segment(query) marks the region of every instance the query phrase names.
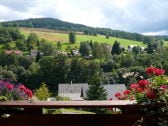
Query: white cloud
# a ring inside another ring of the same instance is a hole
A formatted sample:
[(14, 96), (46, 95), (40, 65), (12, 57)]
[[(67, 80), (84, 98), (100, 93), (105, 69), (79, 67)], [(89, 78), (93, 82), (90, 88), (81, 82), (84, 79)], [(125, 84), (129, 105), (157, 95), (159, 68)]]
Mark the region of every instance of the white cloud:
[(141, 33), (144, 35), (168, 35), (168, 29), (167, 31), (165, 30), (161, 31), (153, 32), (149, 32)]
[(66, 21), (83, 24), (91, 26), (104, 27), (108, 27), (114, 29), (124, 30), (134, 32), (142, 32), (140, 33), (164, 31), (168, 30), (168, 16), (166, 12), (168, 5), (168, 0), (82, 0), (43, 0), (30, 0), (26, 1), (20, 0), (5, 0), (0, 2), (0, 20), (10, 20), (30, 18), (41, 17), (51, 17), (60, 19)]

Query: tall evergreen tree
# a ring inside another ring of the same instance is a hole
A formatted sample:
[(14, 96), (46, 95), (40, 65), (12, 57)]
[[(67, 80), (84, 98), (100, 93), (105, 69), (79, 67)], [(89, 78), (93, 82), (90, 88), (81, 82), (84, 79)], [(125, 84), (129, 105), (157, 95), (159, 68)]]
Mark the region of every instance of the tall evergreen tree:
[(112, 47), (111, 53), (112, 55), (117, 54), (118, 56), (121, 52), (120, 43), (119, 42), (115, 40), (115, 41)]
[(97, 74), (94, 76), (93, 77), (89, 82), (90, 87), (89, 88), (87, 94), (87, 100), (106, 100), (107, 98), (106, 99), (107, 94), (106, 91), (103, 86), (101, 77), (99, 77), (101, 76)]
[[(107, 95), (106, 91), (103, 86), (102, 83), (102, 79), (101, 81), (100, 75), (96, 74), (90, 81), (89, 84), (90, 86), (87, 93), (87, 98), (85, 99), (90, 100), (105, 100), (107, 99)], [(106, 113), (107, 109), (105, 108), (91, 108), (93, 109), (89, 109), (89, 111), (92, 111), (96, 113), (97, 114), (101, 114)]]
[(89, 43), (85, 42), (81, 42), (80, 44), (79, 51), (82, 57), (83, 56), (84, 57), (85, 56), (89, 56), (90, 47)]
[(96, 58), (102, 58), (103, 52), (103, 50), (102, 45), (97, 42), (95, 42), (94, 41), (92, 50), (93, 52), (93, 57)]
[(154, 43), (148, 43), (147, 48), (147, 53), (149, 53), (149, 54), (154, 52), (155, 50), (155, 48)]
[(73, 44), (76, 42), (76, 36), (75, 32), (69, 32), (69, 42)]

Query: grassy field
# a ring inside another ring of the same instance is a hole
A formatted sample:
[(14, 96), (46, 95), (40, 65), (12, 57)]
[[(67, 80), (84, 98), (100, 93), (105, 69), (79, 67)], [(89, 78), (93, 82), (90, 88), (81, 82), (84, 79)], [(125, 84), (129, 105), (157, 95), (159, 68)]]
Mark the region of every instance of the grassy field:
[(117, 38), (113, 37), (111, 37), (108, 39), (104, 38), (106, 37), (102, 35), (93, 36), (85, 35), (81, 34), (81, 33), (76, 35), (76, 43), (74, 44), (70, 44), (68, 41), (68, 34), (69, 33), (55, 30), (44, 29), (34, 28), (20, 28), (20, 31), (26, 36), (28, 36), (31, 32), (32, 34), (32, 32), (37, 34), (38, 35), (40, 39), (45, 39), (54, 43), (55, 45), (57, 41), (63, 42), (62, 43), (63, 47), (62, 48), (64, 51), (68, 46), (72, 48), (78, 47), (76, 48), (78, 48), (80, 44), (81, 41), (85, 41), (92, 40), (94, 42), (96, 41), (100, 43), (106, 43), (112, 45), (113, 45), (114, 41), (116, 40), (120, 42), (122, 47), (123, 46), (128, 47), (128, 45), (132, 45), (147, 46), (141, 42), (137, 41), (130, 40)]
[(164, 41), (164, 46), (167, 47), (168, 47), (168, 41)]

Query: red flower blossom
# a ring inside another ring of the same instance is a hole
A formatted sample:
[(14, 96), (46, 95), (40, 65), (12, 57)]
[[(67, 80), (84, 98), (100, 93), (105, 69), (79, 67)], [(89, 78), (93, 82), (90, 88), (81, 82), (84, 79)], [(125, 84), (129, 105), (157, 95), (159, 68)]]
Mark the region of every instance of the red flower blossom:
[(151, 76), (149, 75), (154, 75), (154, 72), (156, 68), (152, 67), (148, 67), (146, 70), (147, 75), (148, 75)]
[(149, 84), (150, 83), (146, 80), (140, 80), (138, 83), (140, 87), (144, 87), (143, 88)]
[(117, 92), (115, 95), (115, 97), (120, 98), (122, 96), (121, 93)]
[(31, 90), (26, 88), (24, 85), (20, 85), (19, 88), (20, 90), (25, 92), (28, 96), (30, 98), (32, 98), (33, 94)]
[(130, 90), (126, 90), (122, 93), (126, 95), (130, 94), (131, 91)]
[(6, 87), (11, 90), (13, 89), (13, 85), (11, 84), (6, 84)]
[(109, 100), (112, 100), (112, 98), (109, 98)]
[(161, 69), (156, 69), (155, 72), (156, 77), (157, 76), (162, 75), (165, 73), (165, 70)]
[(161, 85), (160, 88), (161, 89), (163, 90), (168, 89), (168, 85)]
[(26, 89), (25, 92), (28, 96), (30, 98), (32, 98), (33, 94), (31, 90), (30, 89)]
[(6, 100), (29, 100), (27, 99), (32, 98), (33, 94), (31, 90), (27, 88), (23, 85), (18, 85), (20, 86), (13, 84), (12, 84), (8, 82), (0, 80), (0, 96), (4, 96), (8, 99)]
[(20, 85), (19, 88), (21, 90), (26, 91), (26, 87), (24, 85)]
[(152, 67), (150, 67), (146, 69), (146, 71), (147, 75), (151, 76), (152, 75), (157, 75), (155, 76), (163, 75), (165, 72), (165, 70)]
[(139, 87), (139, 88), (136, 89), (137, 92), (143, 92), (144, 90), (144, 89)]
[(150, 90), (146, 93), (146, 97), (149, 99), (155, 99), (157, 95), (156, 96), (156, 92)]
[(139, 84), (131, 84), (130, 87), (132, 89), (137, 89), (139, 86)]

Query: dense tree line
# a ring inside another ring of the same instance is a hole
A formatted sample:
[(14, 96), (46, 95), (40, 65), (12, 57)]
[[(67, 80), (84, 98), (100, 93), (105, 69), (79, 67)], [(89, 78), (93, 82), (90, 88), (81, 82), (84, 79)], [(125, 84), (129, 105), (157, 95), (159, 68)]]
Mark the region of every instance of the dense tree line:
[(9, 42), (16, 41), (17, 39), (21, 39), (25, 36), (21, 35), (21, 34), (19, 30), (15, 28), (10, 27), (8, 28), (0, 27), (0, 44), (4, 44)]
[(137, 33), (132, 33), (118, 30), (114, 30), (107, 28), (97, 28), (89, 27), (84, 25), (71, 23), (63, 21), (57, 19), (49, 18), (37, 18), (33, 19), (21, 20), (5, 22), (1, 23), (3, 26), (8, 27), (21, 27), (38, 28), (45, 28), (61, 30), (69, 31), (82, 32), (85, 34), (90, 35), (95, 35), (99, 34), (104, 35), (110, 37), (108, 36), (116, 37), (133, 40), (141, 41), (145, 43), (153, 41), (151, 40), (154, 39), (164, 39), (168, 37), (162, 36), (156, 36), (158, 37), (152, 36), (145, 36), (141, 34)]
[(109, 45), (105, 43), (92, 42), (92, 40), (88, 41), (82, 41), (80, 44), (79, 51), (82, 57), (88, 57), (96, 59), (97, 58), (107, 60), (111, 58), (110, 49), (111, 51), (111, 45)]

